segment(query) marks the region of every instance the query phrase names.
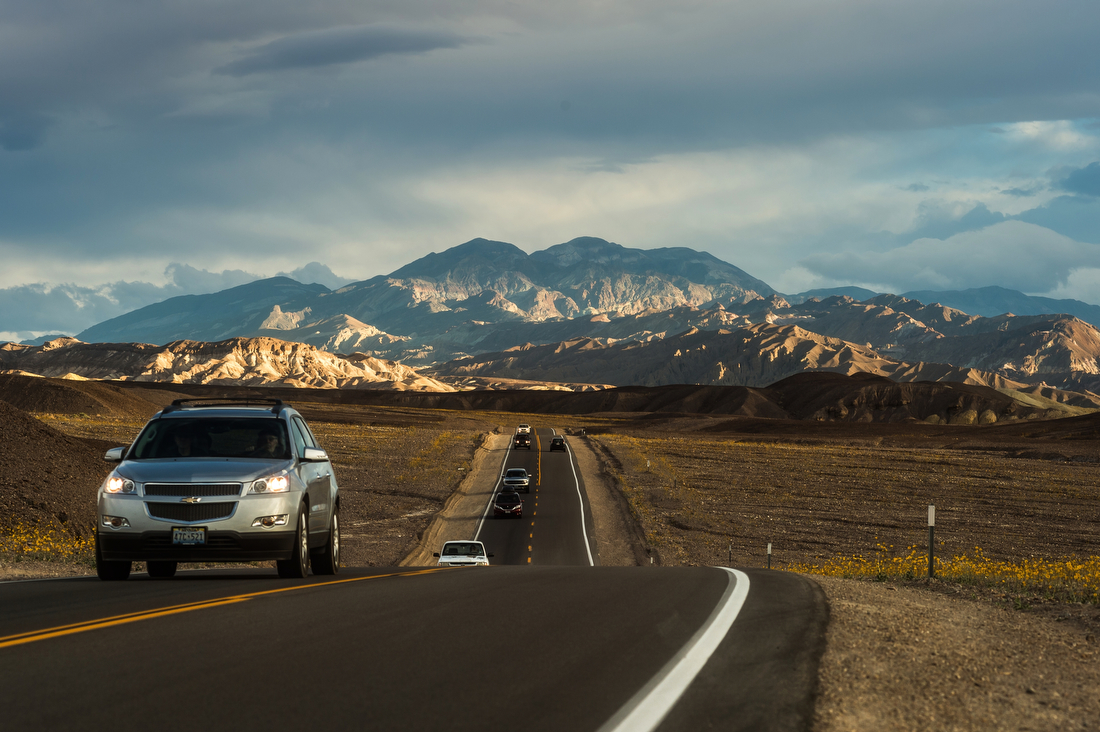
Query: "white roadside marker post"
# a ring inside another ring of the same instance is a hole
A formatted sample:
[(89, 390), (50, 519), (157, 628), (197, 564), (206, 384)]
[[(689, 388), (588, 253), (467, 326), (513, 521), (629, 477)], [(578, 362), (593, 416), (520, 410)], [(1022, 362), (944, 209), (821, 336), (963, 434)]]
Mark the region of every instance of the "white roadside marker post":
[(934, 551), (934, 537), (935, 515), (935, 505), (928, 505), (928, 527), (929, 531), (928, 550), (928, 575), (929, 579), (934, 578), (934, 565), (933, 561)]
[(770, 571), (771, 566), (772, 544), (768, 542), (767, 547), (767, 567)]

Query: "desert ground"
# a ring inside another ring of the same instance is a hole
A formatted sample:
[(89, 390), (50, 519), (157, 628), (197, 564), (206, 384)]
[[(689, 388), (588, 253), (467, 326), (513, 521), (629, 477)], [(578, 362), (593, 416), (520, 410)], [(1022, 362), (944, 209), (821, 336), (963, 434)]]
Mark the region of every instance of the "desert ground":
[[(941, 557), (981, 554), (998, 561), (1084, 559), (1100, 555), (1100, 438), (1089, 416), (1001, 427), (824, 423), (640, 413), (564, 415), (417, 408), (371, 404), (369, 394), (356, 404), (295, 400), (333, 458), (343, 497), (345, 564), (392, 566), (420, 550), (421, 540), (482, 466), (484, 453), (520, 422), (564, 428), (583, 468), (598, 515), (596, 537), (605, 563), (628, 564), (763, 566), (768, 542), (773, 546), (772, 567), (782, 571), (851, 556), (900, 556), (927, 543), (926, 506), (937, 505), (937, 552)], [(1030, 730), (1100, 728), (1100, 604), (1038, 591), (912, 575), (866, 581), (811, 575), (830, 597), (831, 617), (821, 670), (815, 730)], [(128, 443), (154, 409), (180, 394), (164, 389), (126, 389), (125, 399), (96, 391), (90, 401), (51, 397), (49, 413), (28, 413), (0, 403), (9, 433), (0, 456), (0, 501), (11, 518), (72, 537), (87, 536), (95, 488), (108, 468), (99, 458), (106, 447)], [(93, 572), (87, 557), (58, 561), (46, 550), (0, 552), (0, 578)]]

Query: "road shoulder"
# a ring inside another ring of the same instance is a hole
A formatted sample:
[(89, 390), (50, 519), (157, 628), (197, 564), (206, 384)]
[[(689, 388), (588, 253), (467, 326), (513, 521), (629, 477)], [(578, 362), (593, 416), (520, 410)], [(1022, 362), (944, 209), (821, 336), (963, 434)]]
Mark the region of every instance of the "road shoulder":
[(493, 494), (502, 462), (509, 448), (511, 436), (507, 434), (490, 433), (476, 450), (466, 477), (429, 524), (416, 548), (399, 562), (399, 566), (434, 566), (437, 562), (433, 555), (445, 541), (453, 540), (472, 539), (487, 505)]

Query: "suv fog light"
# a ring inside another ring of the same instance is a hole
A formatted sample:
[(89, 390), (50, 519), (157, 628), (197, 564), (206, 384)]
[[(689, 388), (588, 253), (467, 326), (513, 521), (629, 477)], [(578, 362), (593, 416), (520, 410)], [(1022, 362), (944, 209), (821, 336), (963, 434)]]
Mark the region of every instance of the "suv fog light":
[(102, 518), (102, 525), (106, 527), (114, 528), (131, 527), (127, 518), (122, 517), (103, 515)]
[(273, 526), (281, 526), (287, 524), (288, 514), (284, 514), (280, 515), (276, 515), (260, 517), (256, 518), (252, 523), (252, 527), (258, 527), (269, 528)]

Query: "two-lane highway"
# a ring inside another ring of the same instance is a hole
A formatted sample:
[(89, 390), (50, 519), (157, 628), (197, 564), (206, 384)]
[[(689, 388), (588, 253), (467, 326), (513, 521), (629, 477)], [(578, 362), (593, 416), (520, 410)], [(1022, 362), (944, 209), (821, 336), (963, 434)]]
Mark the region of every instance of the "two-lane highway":
[(793, 574), (758, 571), (739, 574), (717, 568), (553, 568), (533, 566), (373, 573), (361, 570), (295, 582), (247, 571), (184, 573), (172, 580), (133, 579), (125, 583), (101, 583), (96, 579), (0, 584), (0, 668), (4, 668), (4, 730), (256, 729), (509, 730), (755, 730), (808, 728), (814, 675), (826, 611), (817, 587)]
[(819, 587), (796, 574), (715, 568), (594, 567), (591, 514), (572, 450), (549, 452), (550, 427), (534, 432), (531, 451), (507, 449), (500, 468), (525, 467), (532, 477), (523, 519), (493, 519), (491, 501), (477, 532), (494, 556), (492, 568), (346, 569), (336, 576), (282, 581), (273, 570), (248, 569), (182, 572), (170, 580), (152, 580), (142, 573), (120, 584), (87, 579), (0, 583), (0, 657), (4, 730), (286, 729), (477, 730), (586, 730), (594, 732), (809, 729), (818, 660), (823, 649), (827, 607)]
[(517, 565), (522, 564), (561, 566), (593, 566), (596, 554), (591, 545), (592, 530), (591, 514), (581, 478), (566, 437), (566, 451), (549, 451), (550, 439), (560, 433), (552, 428), (534, 428), (532, 432), (531, 449), (507, 449), (497, 482), (499, 491), (501, 478), (507, 468), (525, 468), (531, 477), (529, 493), (519, 493), (524, 502), (523, 518), (519, 519), (508, 517), (494, 518), (491, 502), (486, 507), (483, 521), (479, 527), (476, 538), (484, 542), (488, 551), (494, 553), (493, 564)]

